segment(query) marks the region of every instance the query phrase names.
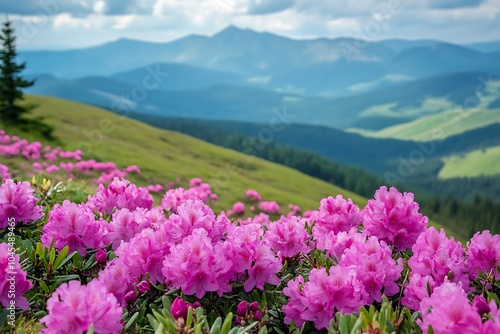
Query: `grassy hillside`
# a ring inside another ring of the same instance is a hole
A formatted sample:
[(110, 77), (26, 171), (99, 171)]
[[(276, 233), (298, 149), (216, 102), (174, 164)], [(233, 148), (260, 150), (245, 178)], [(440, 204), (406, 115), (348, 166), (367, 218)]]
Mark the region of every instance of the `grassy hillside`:
[(376, 132), (371, 132), (363, 131), (361, 134), (373, 137), (423, 141), (434, 139), (441, 139), (470, 130), (480, 128), (495, 123), (500, 123), (500, 109), (472, 109), (468, 110), (458, 109), (454, 109), (420, 118), (413, 121), (389, 127)]
[(443, 159), (444, 165), (437, 176), (443, 179), (457, 177), (471, 177), (495, 175), (500, 174), (500, 145), (482, 150), (479, 149), (472, 151), (464, 155), (454, 155)]
[(35, 96), (27, 96), (27, 103), (34, 103), (40, 106), (33, 111), (33, 117), (45, 117), (45, 122), (55, 127), (54, 134), (67, 149), (80, 148), (88, 154), (84, 157), (116, 162), (119, 167), (135, 164), (139, 166), (143, 173), (137, 176), (131, 175), (131, 179), (141, 185), (157, 182), (165, 183), (180, 177), (186, 178), (199, 177), (210, 183), (220, 198), (215, 207), (219, 209), (227, 209), (244, 194), (245, 189), (253, 188), (260, 192), (265, 199), (276, 200), (283, 205), (291, 203), (298, 204), (304, 209), (314, 209), (318, 207), (320, 198), (340, 193), (353, 199), (357, 204), (363, 205), (367, 202), (365, 198), (330, 184), (308, 176), (292, 169), (210, 144), (179, 133), (157, 129), (145, 124), (125, 118), (98, 108), (54, 98)]

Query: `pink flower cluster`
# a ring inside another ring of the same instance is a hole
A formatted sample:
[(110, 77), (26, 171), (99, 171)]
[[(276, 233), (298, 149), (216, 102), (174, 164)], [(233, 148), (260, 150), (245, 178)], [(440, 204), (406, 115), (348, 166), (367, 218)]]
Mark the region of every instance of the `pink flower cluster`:
[(389, 297), (399, 293), (399, 286), (397, 282), (401, 275), (403, 268), (403, 259), (399, 258), (397, 262), (392, 258), (392, 251), (384, 241), (379, 241), (376, 237), (370, 236), (363, 242), (354, 242), (351, 247), (347, 248), (341, 258), (339, 265), (347, 267), (351, 269), (356, 273), (356, 277), (363, 283), (364, 288), (367, 293), (366, 301), (369, 305), (374, 301), (381, 302), (382, 298), (382, 290), (384, 295)]
[[(433, 332), (438, 334), (455, 333), (487, 334), (500, 333), (500, 313), (494, 300), (492, 300), (488, 305), (482, 296), (476, 296), (472, 305), (470, 304), (466, 293), (459, 284), (449, 282), (445, 282), (441, 286), (437, 287), (432, 295), (426, 298), (421, 302), (422, 316), (422, 320), (419, 324), (424, 333), (428, 333), (429, 326), (432, 326)], [(491, 319), (483, 323), (481, 317), (483, 314), (490, 314)], [(478, 307), (482, 307), (481, 311)]]
[(108, 214), (112, 213), (115, 209), (120, 209), (125, 208), (132, 211), (140, 208), (151, 209), (153, 204), (153, 199), (145, 187), (138, 187), (129, 181), (124, 179), (115, 178), (106, 188), (103, 184), (99, 184), (96, 194), (88, 197), (87, 205), (93, 210)]
[(246, 192), (246, 197), (251, 200), (254, 201), (260, 201), (262, 200), (262, 196), (256, 191), (251, 189), (248, 189)]
[(120, 321), (123, 311), (114, 295), (108, 292), (105, 287), (98, 280), (94, 280), (86, 286), (82, 286), (79, 281), (72, 281), (63, 284), (57, 288), (47, 302), (47, 310), (50, 313), (39, 321), (48, 327), (42, 330), (43, 333), (51, 334), (74, 333), (74, 334), (86, 332), (92, 324), (96, 333), (121, 333), (123, 325)]
[(289, 324), (293, 321), (300, 328), (305, 321), (313, 321), (317, 330), (329, 328), (330, 321), (333, 319), (335, 312), (350, 313), (358, 311), (360, 307), (366, 304), (367, 298), (367, 294), (363, 285), (362, 281), (358, 279), (354, 270), (347, 267), (340, 266), (330, 267), (330, 273), (328, 274), (325, 268), (316, 269), (312, 269), (309, 275), (309, 281), (305, 283), (303, 277), (299, 276), (293, 280), (289, 281), (287, 287), (283, 289), (283, 293), (289, 297), (289, 303), (282, 308), (285, 314), (285, 323)]
[(419, 310), (419, 306), (422, 299), (428, 296), (427, 290), (429, 285), (432, 290), (442, 284), (447, 280), (456, 283), (462, 282), (464, 287), (468, 287), (469, 283), (468, 273), (464, 258), (465, 252), (461, 246), (460, 242), (455, 242), (453, 238), (447, 238), (443, 229), (438, 232), (434, 227), (429, 227), (426, 231), (421, 234), (412, 248), (413, 256), (408, 260), (408, 264), (411, 269), (411, 274), (409, 282), (405, 290), (405, 295), (402, 300), (402, 304), (414, 310)]
[(14, 253), (14, 249), (8, 243), (0, 243), (0, 303), (5, 309), (12, 306), (26, 310), (29, 308), (29, 303), (23, 296), (23, 294), (32, 288), (33, 284), (29, 281), (26, 280), (26, 273), (21, 268), (18, 255)]
[(227, 215), (229, 216), (237, 214), (238, 215), (240, 215), (244, 213), (245, 211), (245, 204), (241, 202), (238, 202), (234, 203), (233, 207), (231, 210), (227, 211)]
[(11, 179), (6, 179), (0, 186), (0, 229), (5, 229), (9, 222), (13, 220), (16, 225), (20, 223), (28, 224), (39, 219), (43, 216), (42, 211), (42, 207), (35, 204), (39, 200), (33, 195), (34, 191), (29, 182), (22, 182), (16, 183)]
[(162, 271), (164, 275), (174, 288), (181, 288), (183, 292), (188, 295), (196, 294), (197, 298), (202, 298), (208, 291), (217, 292), (221, 297), (224, 292), (231, 291), (232, 287), (228, 282), (232, 277), (231, 266), (231, 262), (221, 243), (212, 244), (212, 239), (209, 238), (206, 230), (202, 229), (195, 229), (192, 234), (184, 238), (180, 244), (174, 245), (170, 248), (170, 253), (163, 262), (164, 267)]
[[(86, 174), (93, 172), (98, 172), (96, 183), (108, 183), (115, 177), (125, 178), (129, 173), (141, 173), (140, 169), (135, 165), (129, 166), (123, 170), (117, 169), (116, 164), (112, 162), (98, 162), (94, 160), (82, 161), (83, 152), (81, 150), (69, 151), (64, 151), (59, 147), (53, 148), (48, 145), (44, 147), (42, 143), (37, 141), (31, 143), (27, 140), (5, 134), (5, 131), (0, 130), (0, 155), (11, 156), (20, 156), (32, 162), (33, 171), (39, 173), (44, 172), (50, 174), (55, 173), (62, 170), (68, 173), (67, 177), (74, 178), (74, 172)], [(64, 159), (64, 161), (57, 163), (59, 159)]]
[(352, 228), (356, 228), (361, 225), (362, 221), (359, 207), (353, 203), (351, 199), (344, 199), (342, 195), (337, 195), (336, 198), (331, 197), (325, 198), (320, 201), (320, 206), (319, 211), (313, 213), (309, 221), (315, 221), (312, 232), (317, 244), (317, 248), (323, 250), (325, 247), (326, 239), (332, 234), (334, 235), (340, 232), (347, 232)]
[(470, 279), (476, 280), (479, 271), (489, 275), (492, 271), (495, 275), (495, 279), (500, 279), (500, 274), (495, 268), (500, 265), (500, 235), (492, 235), (488, 230), (481, 232), (477, 232), (473, 237), (470, 242), (467, 243), (467, 258), (466, 263), (469, 270)]
[(9, 179), (12, 177), (10, 173), (9, 172), (9, 168), (6, 166), (0, 163), (0, 179), (4, 181), (4, 180)]
[(271, 214), (271, 215), (279, 213), (280, 209), (279, 204), (275, 201), (260, 201), (259, 204), (259, 208), (266, 213)]
[(411, 192), (402, 194), (393, 187), (388, 191), (386, 186), (382, 186), (376, 191), (374, 200), (369, 200), (367, 205), (363, 210), (363, 223), (365, 231), (369, 234), (375, 236), (400, 250), (405, 250), (411, 248), (416, 241), (418, 237), (427, 227), (428, 218), (419, 213), (419, 205), (414, 200), (414, 196)]
[(161, 206), (168, 211), (176, 212), (178, 207), (182, 204), (189, 200), (200, 200), (206, 203), (210, 200), (216, 201), (217, 195), (213, 193), (209, 184), (205, 183), (199, 178), (195, 178), (190, 181), (191, 188), (185, 189), (181, 187), (173, 189), (169, 189), (165, 194), (161, 202)]
[(289, 258), (301, 253), (307, 254), (310, 251), (311, 247), (308, 242), (309, 235), (305, 228), (306, 220), (296, 217), (287, 218), (283, 217), (274, 223), (270, 223), (264, 237), (271, 245), (274, 251), (278, 252), (278, 255), (283, 258)]
[(86, 256), (87, 248), (96, 249), (106, 246), (108, 242), (105, 237), (109, 232), (109, 227), (107, 222), (103, 220), (95, 220), (94, 214), (91, 208), (84, 204), (75, 204), (65, 199), (62, 205), (56, 204), (50, 213), (47, 224), (43, 227), (41, 239), (42, 243), (45, 247), (49, 247), (53, 241), (55, 249), (60, 250), (66, 246), (69, 246), (69, 252), (78, 251), (82, 256)]

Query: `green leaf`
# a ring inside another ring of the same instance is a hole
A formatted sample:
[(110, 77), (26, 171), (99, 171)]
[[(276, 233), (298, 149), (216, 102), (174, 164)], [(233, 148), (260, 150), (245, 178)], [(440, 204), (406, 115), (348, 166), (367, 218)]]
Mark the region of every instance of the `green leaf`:
[(267, 334), (268, 332), (267, 327), (266, 326), (262, 327), (259, 331), (258, 334)]
[(218, 317), (214, 322), (212, 325), (211, 330), (210, 328), (210, 333), (214, 334), (218, 334), (220, 333), (220, 329), (222, 324), (222, 318), (220, 317)]
[(193, 321), (193, 310), (191, 306), (189, 306), (187, 315), (186, 320), (186, 328), (189, 329), (191, 328), (191, 325)]
[(55, 283), (55, 288), (56, 288), (63, 283), (69, 281), (74, 280), (79, 278), (79, 275), (73, 274), (69, 275), (57, 276), (57, 279)]
[(51, 248), (49, 252), (49, 263), (52, 264), (54, 263), (56, 255), (56, 250), (53, 248)]
[(139, 315), (139, 312), (136, 312), (128, 321), (123, 329), (128, 330), (134, 326), (135, 326), (136, 321)]
[(69, 251), (69, 246), (65, 246), (59, 253), (57, 257), (53, 263), (53, 266), (54, 270), (58, 270), (61, 265), (63, 261), (66, 257)]
[(87, 330), (87, 334), (94, 334), (94, 326), (92, 323), (89, 327), (88, 332)]
[[(63, 266), (73, 258), (77, 253), (79, 258), (79, 252), (77, 251), (75, 251), (72, 253), (67, 257), (63, 258), (63, 259), (59, 265), (60, 266), (55, 266), (55, 269), (57, 269)], [(57, 258), (56, 261), (57, 263)]]
[(43, 281), (41, 281), (39, 282), (40, 286), (45, 293), (48, 294), (49, 294), (49, 289), (45, 282)]
[(229, 312), (226, 316), (226, 317), (221, 328), (220, 334), (228, 334), (230, 330), (232, 322), (233, 317), (233, 313), (231, 312)]

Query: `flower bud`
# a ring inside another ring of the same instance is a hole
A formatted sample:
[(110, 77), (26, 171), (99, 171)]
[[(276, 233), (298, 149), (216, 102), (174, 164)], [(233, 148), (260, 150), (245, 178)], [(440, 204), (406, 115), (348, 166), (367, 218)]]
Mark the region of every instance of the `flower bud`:
[(95, 255), (97, 263), (102, 264), (106, 264), (107, 260), (107, 255), (105, 251), (103, 249), (99, 249), (96, 253)]
[(490, 312), (490, 308), (485, 298), (480, 295), (478, 295), (473, 299), (472, 306), (475, 307), (480, 315), (489, 313)]
[(259, 310), (259, 306), (258, 302), (254, 301), (255, 302), (250, 303), (249, 307), (251, 311), (255, 312), (255, 311)]
[(253, 320), (257, 321), (261, 321), (262, 319), (262, 313), (259, 310), (255, 311), (255, 312), (253, 316)]
[(175, 319), (182, 318), (186, 319), (188, 311), (188, 306), (185, 301), (181, 298), (176, 298), (173, 302), (170, 310), (172, 315)]
[(131, 304), (135, 302), (137, 298), (137, 297), (134, 291), (129, 291), (125, 296), (124, 298), (127, 304)]
[(137, 289), (140, 293), (144, 293), (150, 290), (150, 286), (149, 282), (145, 281), (141, 281), (141, 282), (137, 284)]
[(242, 317), (244, 317), (247, 313), (248, 309), (247, 307), (247, 303), (246, 301), (242, 301), (238, 304), (236, 314)]

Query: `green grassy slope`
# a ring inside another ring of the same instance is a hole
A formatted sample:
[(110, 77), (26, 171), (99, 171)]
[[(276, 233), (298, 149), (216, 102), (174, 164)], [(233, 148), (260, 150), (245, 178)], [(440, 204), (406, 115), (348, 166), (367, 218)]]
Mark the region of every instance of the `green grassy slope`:
[(500, 123), (500, 109), (453, 109), (433, 115), (422, 117), (413, 121), (393, 126), (374, 132), (362, 132), (363, 135), (382, 138), (388, 138), (423, 141), (437, 139), (441, 139), (470, 130), (483, 127), (495, 123)]
[[(289, 168), (207, 143), (179, 133), (157, 129), (146, 124), (122, 117), (102, 109), (54, 98), (35, 96), (27, 96), (27, 102), (39, 105), (32, 113), (34, 117), (43, 117), (47, 123), (55, 127), (54, 134), (67, 149), (81, 148), (86, 154), (84, 158), (94, 158), (103, 161), (113, 161), (120, 167), (135, 164), (141, 168), (143, 174), (139, 175), (130, 174), (130, 179), (140, 185), (159, 182), (164, 184), (179, 177), (185, 178), (200, 177), (211, 184), (219, 199), (215, 205), (215, 209), (227, 209), (244, 194), (247, 188), (257, 189), (265, 199), (274, 200), (285, 206), (291, 203), (298, 204), (304, 209), (315, 209), (319, 207), (319, 200), (326, 196), (340, 193), (362, 206), (366, 203), (366, 199), (358, 195), (320, 180), (311, 177)], [(21, 134), (29, 138), (30, 134)]]
[(475, 150), (470, 152), (465, 155), (454, 155), (443, 159), (444, 165), (437, 176), (443, 179), (457, 177), (475, 177), (483, 175), (487, 176), (500, 174), (500, 145), (482, 150)]

